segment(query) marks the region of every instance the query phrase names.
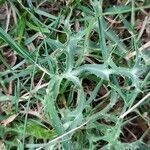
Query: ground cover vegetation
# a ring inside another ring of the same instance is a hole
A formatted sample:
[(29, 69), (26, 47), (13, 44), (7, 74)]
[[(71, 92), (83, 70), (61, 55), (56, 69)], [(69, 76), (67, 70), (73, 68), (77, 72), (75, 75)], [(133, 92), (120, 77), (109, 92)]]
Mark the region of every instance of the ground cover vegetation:
[(150, 111), (149, 99), (150, 95), (150, 74), (149, 70), (150, 60), (150, 4), (150, 0), (46, 0), (0, 0), (0, 150), (40, 150), (44, 149), (51, 150), (59, 149), (72, 150), (96, 150), (100, 149), (107, 150), (148, 150), (150, 142)]

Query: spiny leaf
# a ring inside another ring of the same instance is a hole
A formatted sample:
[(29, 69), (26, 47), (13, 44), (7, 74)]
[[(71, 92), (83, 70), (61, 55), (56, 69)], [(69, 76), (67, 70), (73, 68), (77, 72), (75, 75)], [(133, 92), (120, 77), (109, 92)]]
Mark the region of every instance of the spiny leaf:
[(97, 76), (98, 77), (100, 77), (106, 80), (109, 80), (109, 76), (111, 72), (108, 68), (107, 69), (105, 65), (93, 64), (87, 64), (89, 65), (84, 65), (79, 67), (76, 69), (72, 71), (72, 75), (73, 74), (76, 76), (80, 75), (81, 73), (88, 72), (91, 74), (93, 74)]
[[(65, 133), (66, 132), (64, 127), (58, 115), (58, 113), (56, 109), (56, 105), (55, 104), (57, 96), (58, 96), (60, 84), (62, 79), (58, 78), (60, 77), (55, 77), (53, 78), (52, 78), (49, 84), (47, 91), (47, 93), (44, 99), (45, 99), (46, 107), (46, 111), (48, 115), (49, 119), (50, 120), (52, 125), (58, 134), (61, 135)], [(66, 136), (66, 140), (62, 142), (64, 143), (63, 144), (66, 149), (72, 149), (73, 146), (72, 145), (70, 140), (67, 139), (70, 137)]]

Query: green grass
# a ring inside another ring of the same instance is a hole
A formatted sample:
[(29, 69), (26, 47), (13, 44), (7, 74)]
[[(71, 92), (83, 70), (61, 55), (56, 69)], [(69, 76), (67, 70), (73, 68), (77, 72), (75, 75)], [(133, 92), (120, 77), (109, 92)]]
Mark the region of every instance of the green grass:
[[(138, 30), (137, 19), (143, 22), (146, 16), (147, 8), (150, 8), (150, 3), (146, 0), (141, 2), (132, 0), (131, 2), (123, 1), (119, 5), (115, 0), (115, 6), (112, 1), (95, 0), (89, 1), (83, 0), (61, 1), (57, 0), (53, 1), (35, 1), (29, 0), (27, 1), (13, 0), (11, 1), (0, 1), (2, 7), (6, 7), (11, 13), (10, 20), (7, 13), (6, 20), (0, 21), (0, 116), (0, 149), (9, 150), (24, 150), (60, 149), (71, 150), (75, 149), (80, 150), (85, 149), (94, 150), (99, 149), (114, 150), (143, 149), (147, 150), (150, 142), (149, 132), (149, 126), (150, 122), (149, 115), (149, 108), (150, 92), (149, 87), (150, 83), (149, 62), (149, 47), (139, 51), (140, 48), (145, 44), (149, 22), (146, 20), (144, 29)], [(12, 56), (16, 56), (15, 66), (10, 63)], [(136, 56), (129, 58), (129, 53), (136, 52)], [(7, 52), (11, 48), (11, 55)], [(8, 32), (5, 28), (8, 27)]]

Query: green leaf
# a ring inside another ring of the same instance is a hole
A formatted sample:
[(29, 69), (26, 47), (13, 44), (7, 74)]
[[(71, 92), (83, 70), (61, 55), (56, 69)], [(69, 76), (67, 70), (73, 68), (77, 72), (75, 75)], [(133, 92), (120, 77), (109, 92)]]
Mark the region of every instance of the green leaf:
[(0, 5), (4, 3), (5, 3), (6, 0), (0, 0)]
[(78, 76), (82, 74), (83, 73), (88, 72), (89, 74), (93, 74), (97, 76), (97, 77), (101, 77), (102, 79), (109, 80), (109, 76), (111, 73), (111, 72), (108, 68), (107, 69), (105, 65), (93, 64), (86, 64), (88, 65), (83, 65), (72, 71), (72, 74), (76, 76)]
[(49, 18), (53, 20), (57, 19), (57, 17), (55, 17), (55, 16), (51, 14), (36, 8), (34, 8), (34, 12), (38, 14), (39, 15), (41, 15)]
[(24, 13), (19, 20), (17, 27), (17, 34), (19, 37), (19, 43), (20, 43), (23, 37), (25, 29), (26, 23), (26, 13)]
[(102, 14), (102, 7), (103, 1), (99, 1), (95, 0), (94, 2), (93, 0), (93, 7), (95, 11), (95, 17), (97, 17), (98, 27), (99, 41), (102, 54), (103, 60), (107, 60), (108, 58), (108, 50), (106, 44), (106, 40), (104, 32), (105, 32), (104, 29), (104, 23), (103, 25), (104, 20), (103, 16), (99, 14)]
[(25, 39), (25, 45), (27, 45), (33, 42), (39, 35), (39, 33), (37, 33), (32, 36)]
[(0, 95), (0, 102), (6, 102), (15, 100), (15, 96), (11, 96), (7, 95), (9, 96), (5, 95)]
[(50, 30), (46, 28), (40, 27), (40, 25), (38, 26), (32, 24), (31, 22), (27, 21), (26, 20), (26, 25), (31, 29), (35, 31), (37, 31), (43, 33), (50, 33)]
[[(115, 53), (119, 56), (124, 56), (127, 52), (127, 50), (125, 44), (123, 42), (114, 31), (110, 28), (108, 30), (108, 26), (107, 23), (103, 18), (103, 27), (105, 31), (106, 37), (106, 39), (112, 41), (112, 43), (116, 44), (117, 45), (117, 49), (115, 49)], [(98, 33), (99, 31), (98, 26), (98, 22), (95, 26), (95, 29)]]
[[(51, 139), (57, 136), (56, 132), (55, 130), (51, 130), (46, 128), (42, 126), (38, 123), (35, 121), (30, 120), (27, 122), (26, 131), (26, 136), (32, 136), (38, 139)], [(24, 124), (18, 123), (19, 124), (15, 124), (13, 128), (9, 128), (6, 130), (10, 131), (14, 131), (18, 133), (19, 134), (23, 134), (24, 130)]]
[(99, 91), (101, 86), (102, 86), (103, 80), (102, 80), (99, 82), (98, 83), (94, 89), (91, 93), (90, 96), (87, 101), (87, 104), (90, 104), (92, 101), (93, 100), (95, 99)]
[(34, 62), (34, 57), (31, 55), (33, 54), (31, 54), (26, 50), (22, 48), (21, 47), (21, 46), (16, 43), (10, 36), (11, 35), (7, 34), (0, 26), (0, 38), (1, 38), (7, 43), (20, 55), (24, 58), (28, 59), (33, 62)]
[[(58, 134), (58, 135), (62, 135), (66, 132), (64, 127), (58, 115), (58, 112), (57, 111), (55, 101), (56, 103), (56, 99), (59, 93), (59, 89), (62, 78), (57, 77), (53, 77), (55, 78), (52, 78), (47, 89), (47, 93), (44, 99), (45, 101), (46, 111), (48, 118), (50, 121), (52, 125)], [(68, 149), (72, 149), (73, 145), (72, 145), (69, 137), (68, 135), (66, 136), (65, 137), (66, 140), (63, 141), (63, 144), (64, 148)]]
[(128, 5), (121, 5), (119, 6), (114, 6), (106, 9), (105, 12), (105, 13), (114, 14), (122, 14), (124, 12), (128, 12), (130, 10), (131, 12), (131, 7)]

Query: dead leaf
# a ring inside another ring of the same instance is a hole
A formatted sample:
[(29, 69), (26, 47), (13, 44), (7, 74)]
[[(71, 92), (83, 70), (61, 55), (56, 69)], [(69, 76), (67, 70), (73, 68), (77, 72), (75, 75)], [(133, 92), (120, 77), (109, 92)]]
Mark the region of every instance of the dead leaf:
[(0, 150), (5, 150), (5, 146), (3, 142), (1, 140), (0, 142)]
[(5, 58), (5, 59), (7, 62), (8, 63), (12, 66), (14, 66), (16, 62), (17, 58), (13, 51), (10, 47), (4, 47), (3, 50), (3, 55)]
[(15, 119), (18, 115), (19, 114), (15, 114), (13, 115), (2, 121), (1, 120), (1, 125), (5, 126), (5, 127), (11, 123), (11, 122), (15, 120)]
[(8, 95), (12, 95), (13, 91), (13, 81), (10, 81), (9, 84), (8, 91)]
[(5, 70), (5, 66), (2, 64), (0, 64), (0, 72), (3, 72)]
[(6, 11), (6, 6), (5, 5), (1, 5), (0, 8), (0, 21), (6, 20), (5, 19), (7, 14)]

